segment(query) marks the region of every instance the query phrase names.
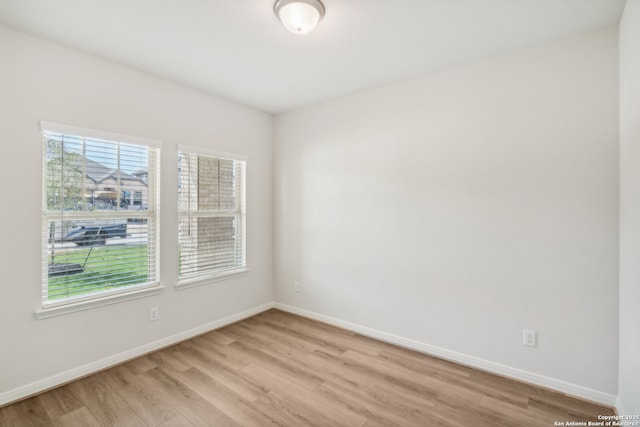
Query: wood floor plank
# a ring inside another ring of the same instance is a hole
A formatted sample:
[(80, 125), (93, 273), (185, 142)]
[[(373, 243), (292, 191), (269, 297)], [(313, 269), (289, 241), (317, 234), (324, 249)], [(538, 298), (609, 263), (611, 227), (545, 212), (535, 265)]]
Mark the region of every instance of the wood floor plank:
[(202, 335), (200, 337), (214, 344), (223, 346), (230, 344), (235, 341), (228, 337), (227, 337), (220, 333), (221, 330), (215, 330), (217, 331), (212, 331)]
[(207, 427), (213, 425), (224, 427), (224, 426), (239, 427), (240, 424), (201, 397), (195, 392), (187, 387), (168, 373), (162, 367), (158, 367), (139, 375), (142, 381), (150, 388), (155, 391), (162, 400), (167, 402), (171, 402), (174, 408), (178, 411), (196, 427)]
[(180, 350), (176, 355), (192, 366), (200, 370), (207, 375), (224, 385), (243, 398), (248, 401), (254, 401), (268, 391), (262, 389), (245, 376), (238, 370), (231, 369), (213, 358), (206, 351), (201, 349), (196, 346), (187, 345), (180, 345)]
[(326, 335), (309, 334), (306, 330), (298, 331), (287, 326), (280, 329), (284, 331), (294, 339), (303, 342), (307, 345), (314, 348), (308, 351), (320, 350), (337, 355), (344, 353), (347, 348), (338, 346), (328, 341)]
[(185, 417), (181, 415), (177, 415), (177, 416), (157, 426), (158, 427), (194, 427), (194, 425), (188, 421)]
[(244, 355), (229, 349), (230, 345), (234, 343), (235, 341), (231, 342), (231, 344), (222, 345), (208, 339), (206, 335), (205, 336), (197, 337), (192, 340), (192, 344), (207, 350), (208, 355), (229, 368), (235, 370), (241, 369), (251, 363)]
[(188, 369), (190, 366), (186, 364), (179, 358), (174, 355), (177, 351), (177, 347), (173, 346), (148, 355), (148, 358), (159, 367), (163, 368), (170, 371), (182, 371)]
[(334, 334), (322, 327), (315, 327), (306, 323), (293, 323), (286, 328), (289, 331), (313, 340), (319, 344), (324, 351), (335, 349), (335, 352), (342, 353), (351, 348), (345, 342), (349, 337), (342, 334)]
[(59, 418), (66, 414), (71, 412), (84, 406), (79, 399), (78, 399), (72, 394), (67, 386), (61, 387), (35, 397), (34, 399), (39, 401), (50, 419), (54, 420)]
[(44, 407), (42, 406), (41, 399), (31, 398), (2, 408), (7, 426), (16, 427), (31, 427), (50, 426), (53, 421), (48, 415)]
[[(430, 379), (417, 383), (413, 379), (401, 381), (394, 377), (365, 365), (352, 363), (342, 358), (319, 352), (315, 352), (311, 357), (318, 357), (310, 362), (334, 383), (344, 385), (372, 397), (376, 402), (396, 410), (398, 406), (404, 407), (406, 402), (412, 402), (406, 410), (411, 411), (417, 408), (419, 409), (433, 405), (436, 399), (441, 397), (444, 391), (458, 391), (458, 393), (467, 393), (464, 389), (453, 387), (435, 379)], [(474, 400), (479, 403), (481, 396), (476, 395)]]
[(352, 410), (358, 413), (369, 420), (374, 420), (377, 425), (392, 426), (423, 427), (423, 422), (413, 420), (411, 416), (404, 413), (398, 410), (392, 405), (380, 401), (367, 390), (360, 389), (346, 385), (338, 384), (332, 381), (327, 381), (315, 390), (315, 394), (322, 394), (328, 399), (333, 401), (335, 405), (345, 405)]
[(536, 417), (527, 409), (503, 400), (499, 400), (492, 397), (485, 396), (481, 400), (480, 404), (473, 409), (481, 416), (501, 423), (508, 424), (519, 423), (524, 426), (529, 426), (533, 427), (545, 425), (549, 425), (549, 419), (543, 419)]
[[(524, 382), (515, 381), (499, 375), (475, 370), (471, 373), (471, 377), (467, 380), (462, 380), (462, 384), (468, 387), (483, 393), (484, 394), (502, 400), (508, 400), (515, 404), (522, 406), (526, 406), (528, 399), (533, 396), (544, 396), (544, 391), (541, 387), (537, 387)], [(456, 383), (461, 383), (457, 380)]]
[(220, 351), (228, 356), (244, 362), (246, 366), (256, 364), (269, 365), (270, 369), (275, 371), (279, 374), (290, 379), (290, 380), (310, 389), (315, 388), (322, 380), (314, 376), (312, 372), (296, 363), (290, 361), (286, 361), (281, 358), (275, 357), (262, 349), (255, 341), (248, 340), (241, 342), (237, 340), (221, 349)]
[(315, 389), (323, 380), (305, 365), (291, 358), (287, 355), (266, 347), (260, 349), (250, 344), (236, 342), (228, 346), (237, 349), (243, 353), (252, 357), (252, 364), (256, 363), (265, 366), (269, 366), (269, 369), (311, 390)]
[(82, 406), (57, 418), (53, 421), (52, 425), (56, 427), (79, 427), (96, 426), (101, 424), (86, 407)]
[(344, 368), (359, 373), (360, 376), (370, 378), (376, 381), (376, 387), (381, 386), (388, 390), (395, 391), (402, 394), (406, 394), (410, 398), (417, 396), (423, 398), (428, 397), (433, 401), (438, 397), (439, 393), (442, 388), (448, 387), (448, 384), (436, 379), (412, 373), (399, 368), (394, 367), (379, 359), (349, 349), (341, 358)]
[(382, 360), (413, 371), (419, 373), (441, 379), (445, 381), (449, 381), (454, 378), (463, 378), (468, 379), (471, 375), (471, 368), (463, 367), (459, 365), (450, 366), (442, 361), (428, 356), (419, 354), (412, 357), (407, 354), (402, 354), (398, 352), (393, 353), (383, 349), (378, 356)]
[(210, 403), (219, 409), (224, 412), (241, 425), (246, 427), (253, 426), (257, 427), (271, 425), (278, 425), (278, 423), (254, 410), (251, 405), (251, 402), (244, 399), (229, 388), (194, 367), (182, 372), (173, 374), (177, 380), (198, 394)]
[(112, 390), (117, 391), (121, 388), (129, 385), (137, 381), (136, 376), (126, 365), (119, 365), (108, 370), (97, 373), (93, 377), (96, 381), (101, 382), (109, 386)]
[(109, 426), (188, 427), (213, 426), (354, 427), (424, 427), (494, 427), (499, 426), (548, 427), (555, 421), (596, 421), (598, 415), (613, 415), (613, 409), (530, 384), (470, 368), (376, 340), (333, 326), (274, 309), (139, 358), (42, 394), (0, 409), (0, 427), (59, 426)]
[(134, 359), (123, 364), (123, 366), (126, 366), (132, 373), (137, 374), (143, 373), (158, 366), (158, 365), (146, 356), (143, 356), (138, 358)]
[(437, 399), (437, 401), (470, 407), (479, 405), (483, 395), (476, 391), (461, 387), (447, 387), (441, 389)]
[(277, 402), (279, 407), (289, 408), (293, 412), (297, 414), (307, 422), (315, 420), (321, 420), (328, 425), (334, 425), (339, 426), (343, 425), (354, 426), (358, 426), (363, 425), (366, 419), (355, 412), (348, 409), (333, 405), (331, 411), (323, 410), (329, 402), (320, 395), (316, 394), (309, 390), (260, 366), (255, 365), (251, 365), (243, 369), (243, 370), (257, 381), (270, 388), (271, 390), (267, 397), (272, 401)]
[(597, 418), (597, 416), (602, 414), (613, 415), (613, 412), (602, 413), (602, 407), (598, 405), (570, 396), (565, 395), (561, 393), (555, 392), (546, 388), (538, 387), (534, 396), (530, 396), (530, 401), (534, 400), (539, 402), (543, 402), (565, 408), (567, 408), (570, 412), (579, 416), (583, 415), (587, 417), (592, 417)]
[(373, 418), (369, 418), (363, 427), (392, 427), (397, 425), (395, 424), (389, 424), (384, 420), (377, 419)]
[(322, 375), (328, 379), (340, 383), (346, 383), (351, 384), (356, 387), (363, 387), (370, 390), (380, 383), (381, 379), (370, 375), (366, 372), (357, 368), (354, 369), (339, 356), (330, 353), (326, 353), (320, 350), (317, 350), (307, 355), (305, 359), (309, 365), (314, 367)]
[[(311, 346), (299, 345), (299, 341), (283, 339), (280, 335), (270, 334), (271, 330), (258, 327), (250, 330), (248, 329), (236, 330), (232, 331), (243, 341), (236, 342), (230, 345), (230, 348), (242, 344), (248, 345), (264, 353), (269, 357), (273, 357), (287, 363), (294, 361), (298, 361), (311, 351), (317, 349), (316, 345)], [(296, 366), (307, 373), (312, 373), (312, 371), (303, 366)], [(284, 336), (289, 336), (285, 332)]]
[(99, 425), (108, 426), (136, 426), (145, 427), (144, 423), (130, 407), (126, 401), (106, 383), (100, 380), (99, 376), (95, 375), (90, 377), (77, 381), (68, 385), (69, 389), (74, 396), (81, 401), (98, 421)]
[(530, 385), (522, 383), (515, 385), (511, 379), (512, 387), (504, 388), (504, 378), (493, 374), (483, 373), (464, 367), (435, 359), (431, 357), (422, 357), (422, 363), (418, 363), (417, 357), (406, 357), (386, 352), (382, 352), (379, 358), (383, 360), (386, 364), (398, 366), (398, 372), (406, 375), (410, 372), (415, 372), (421, 379), (423, 383), (428, 383), (433, 379), (441, 382), (438, 387), (441, 391), (441, 401), (452, 401), (451, 399), (465, 398), (468, 403), (478, 403), (482, 397), (489, 396), (521, 406), (526, 407), (532, 390)]
[(155, 391), (145, 386), (138, 376), (134, 378), (128, 379), (127, 384), (119, 388), (117, 392), (127, 401), (129, 405), (143, 421), (147, 426), (155, 426), (163, 423), (177, 416), (178, 413), (170, 402), (160, 399)]
[(608, 412), (602, 412), (599, 410), (591, 408), (592, 405), (587, 404), (583, 406), (575, 402), (570, 398), (565, 399), (559, 398), (555, 401), (551, 401), (537, 398), (529, 398), (528, 410), (537, 417), (556, 420), (578, 421), (586, 419), (597, 419), (597, 415), (614, 415)]
[(438, 401), (430, 414), (438, 425), (452, 427), (466, 427), (471, 424), (475, 427), (530, 427), (524, 423), (521, 425), (517, 423), (515, 424), (503, 421), (498, 413), (488, 417), (481, 413), (471, 407), (465, 407), (461, 405), (451, 404), (444, 402)]
[(271, 420), (274, 420), (279, 426), (294, 426), (305, 427), (312, 426), (311, 422), (307, 422), (289, 408), (282, 407), (278, 407), (278, 404), (270, 399), (269, 392), (262, 397), (252, 403), (252, 407), (258, 412)]
[(290, 314), (280, 310), (272, 309), (261, 313), (256, 316), (259, 319), (268, 319), (275, 322), (279, 323), (286, 326), (299, 320), (294, 316), (290, 316)]
[[(321, 348), (326, 350), (328, 346), (335, 346), (337, 351), (341, 353), (348, 348), (355, 349), (364, 353), (376, 355), (380, 351), (380, 347), (376, 346), (376, 342), (365, 337), (350, 333), (345, 338), (342, 334), (334, 335), (328, 334), (324, 328), (309, 328), (305, 325), (299, 324), (290, 324), (287, 326), (280, 326), (269, 321), (251, 320), (251, 322), (247, 322), (245, 327), (249, 332), (253, 331), (257, 334), (273, 338), (268, 343), (280, 342), (294, 348), (300, 345), (300, 350), (308, 352)], [(349, 340), (349, 346), (344, 346), (344, 339)], [(236, 325), (240, 327), (244, 325)]]
[(255, 347), (272, 352), (291, 358), (305, 354), (318, 348), (318, 345), (309, 343), (291, 336), (288, 331), (276, 330), (269, 326), (267, 326), (263, 323), (248, 323), (245, 325), (233, 325), (237, 327), (229, 331), (244, 343), (251, 344)]
[(257, 334), (266, 337), (271, 345), (277, 345), (279, 342), (285, 344), (287, 348), (291, 348), (303, 352), (311, 352), (321, 347), (312, 341), (303, 339), (292, 334), (284, 328), (268, 320), (262, 320), (254, 318), (246, 319), (246, 324), (251, 326), (251, 329)]

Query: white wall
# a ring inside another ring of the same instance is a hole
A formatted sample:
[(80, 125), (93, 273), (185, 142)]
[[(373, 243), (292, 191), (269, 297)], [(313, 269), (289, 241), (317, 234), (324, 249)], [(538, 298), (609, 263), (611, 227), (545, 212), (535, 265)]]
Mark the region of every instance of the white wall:
[(627, 0), (624, 14), (619, 27), (620, 65), (620, 227), (620, 324), (619, 399), (618, 407), (619, 413), (640, 414), (640, 230), (640, 0)]
[[(81, 53), (0, 27), (0, 181), (2, 185), (2, 244), (0, 248), (0, 397), (15, 396), (12, 391), (63, 372), (167, 338), (272, 301), (272, 120), (271, 116)], [(40, 119), (163, 141), (162, 164), (161, 282), (167, 289), (160, 295), (42, 320), (35, 320), (33, 311), (39, 307), (41, 287), (40, 266), (41, 152)], [(248, 260), (251, 271), (247, 276), (177, 292), (173, 287), (177, 279), (176, 148), (178, 144), (204, 146), (221, 151), (248, 154)], [(161, 318), (155, 322), (148, 321), (150, 306), (159, 306)]]
[[(570, 383), (599, 400), (613, 403), (617, 391), (618, 223), (618, 105), (617, 30), (611, 29), (527, 50), (279, 115), (275, 122), (275, 193), (276, 300), (294, 307), (477, 358), (554, 379), (553, 384)], [(521, 346), (524, 327), (539, 332), (539, 348), (533, 349)], [(300, 281), (301, 293), (293, 293), (293, 281)]]

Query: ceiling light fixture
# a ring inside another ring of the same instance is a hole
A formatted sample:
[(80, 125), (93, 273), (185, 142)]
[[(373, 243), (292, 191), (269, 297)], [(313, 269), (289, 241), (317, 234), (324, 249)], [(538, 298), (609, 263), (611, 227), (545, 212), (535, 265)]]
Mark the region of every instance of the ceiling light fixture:
[(296, 34), (306, 34), (314, 29), (325, 14), (325, 9), (320, 0), (277, 0), (274, 5), (274, 11), (276, 15), (280, 20), (285, 28), (289, 31)]

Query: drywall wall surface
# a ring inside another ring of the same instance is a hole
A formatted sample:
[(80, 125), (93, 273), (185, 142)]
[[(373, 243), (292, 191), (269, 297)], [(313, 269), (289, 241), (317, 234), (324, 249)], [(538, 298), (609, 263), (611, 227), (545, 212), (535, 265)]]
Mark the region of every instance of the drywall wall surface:
[[(165, 339), (272, 301), (272, 119), (270, 115), (200, 93), (194, 90), (5, 28), (0, 26), (1, 65), (0, 70), (0, 180), (3, 184), (1, 217), (3, 226), (0, 262), (0, 394), (85, 365)], [(39, 308), (41, 291), (41, 191), (42, 144), (39, 124), (42, 120), (162, 141), (161, 180), (161, 283), (166, 289), (159, 295), (41, 320), (34, 319), (34, 311)], [(249, 275), (177, 292), (174, 288), (177, 278), (177, 149), (178, 143), (248, 156), (247, 222)], [(159, 306), (160, 320), (149, 321), (150, 306)]]
[(620, 210), (620, 325), (619, 398), (618, 409), (620, 413), (640, 415), (640, 225), (640, 32), (640, 0), (628, 0), (619, 28), (620, 64)]
[[(276, 116), (274, 131), (276, 299), (279, 303), (536, 374), (613, 396), (617, 392), (618, 228), (618, 104), (617, 29), (611, 29), (518, 52)], [(538, 348), (523, 347), (523, 328), (538, 333)]]

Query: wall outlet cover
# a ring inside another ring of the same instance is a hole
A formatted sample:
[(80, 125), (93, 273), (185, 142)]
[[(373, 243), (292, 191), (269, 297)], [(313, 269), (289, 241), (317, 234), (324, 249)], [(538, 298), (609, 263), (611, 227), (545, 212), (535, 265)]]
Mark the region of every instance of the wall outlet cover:
[(523, 333), (523, 345), (525, 346), (532, 347), (536, 347), (537, 345), (537, 333), (534, 331), (528, 330), (524, 330)]

